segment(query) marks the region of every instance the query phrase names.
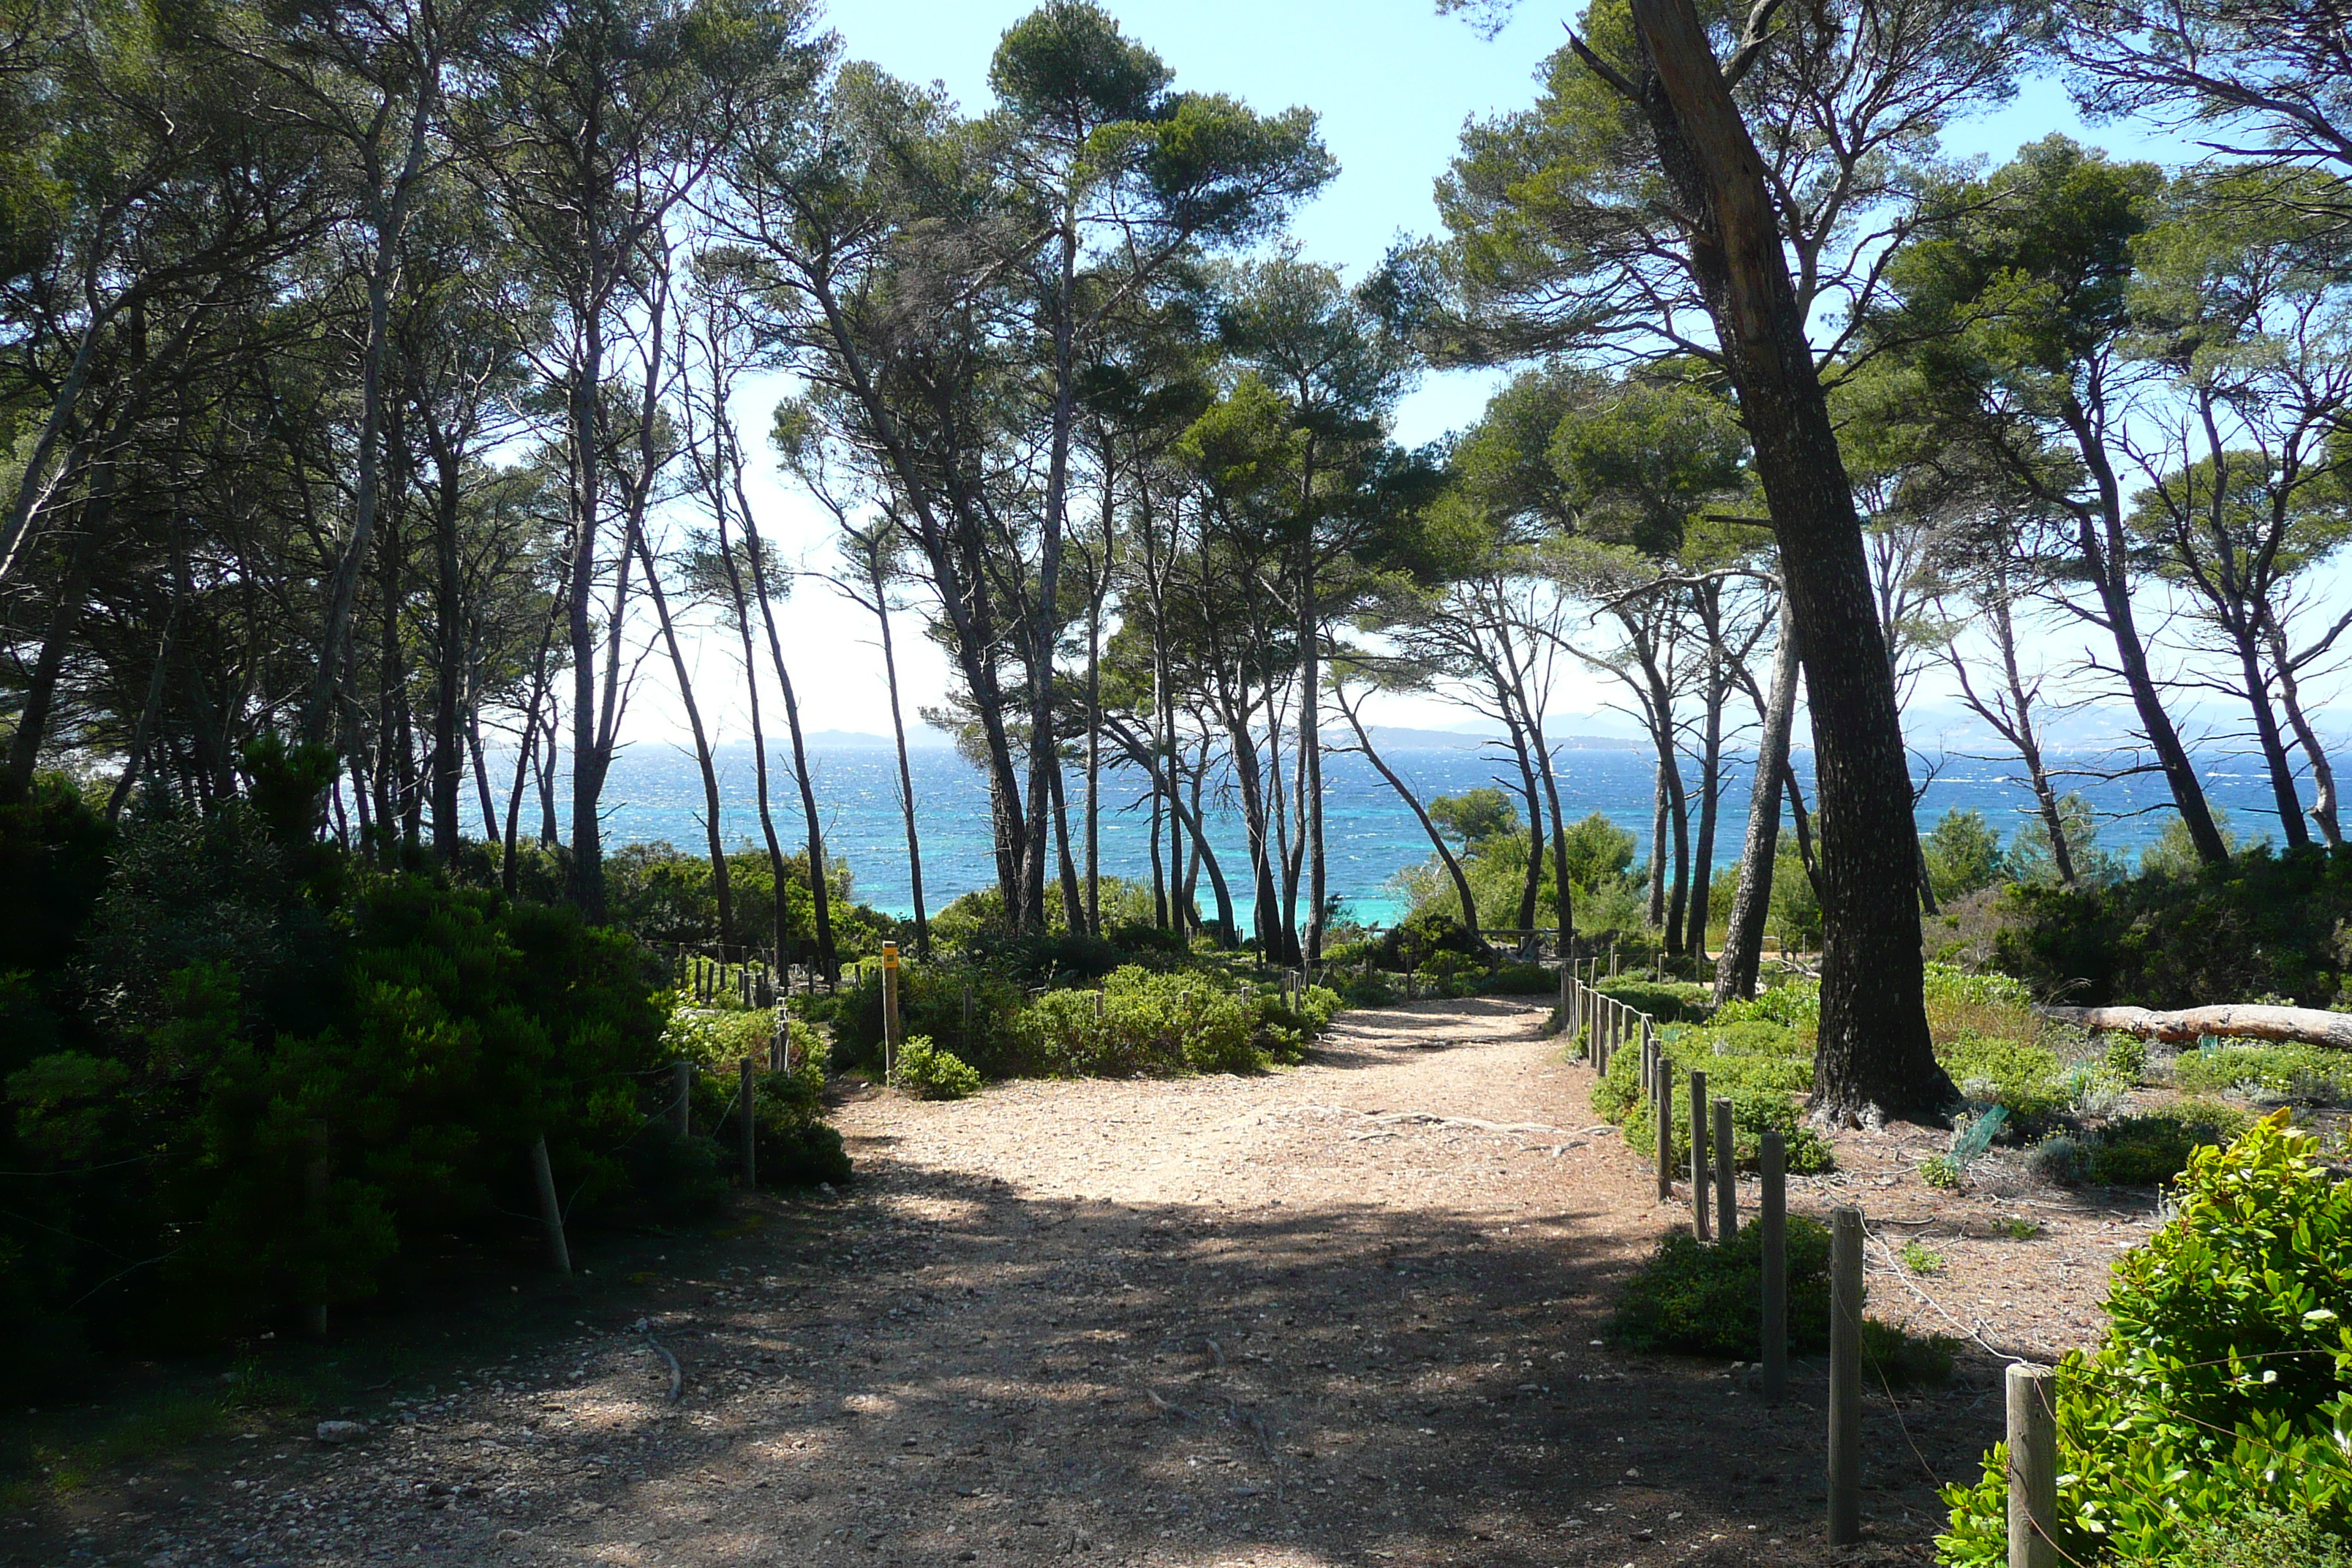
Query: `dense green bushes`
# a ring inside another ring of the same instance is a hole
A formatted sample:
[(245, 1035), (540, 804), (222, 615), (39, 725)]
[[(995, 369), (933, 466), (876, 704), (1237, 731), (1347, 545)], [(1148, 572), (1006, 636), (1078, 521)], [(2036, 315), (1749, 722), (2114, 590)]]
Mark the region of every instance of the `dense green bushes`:
[(1036, 1000), (1018, 1021), (1018, 1033), (1029, 1057), (1042, 1070), (1064, 1074), (1123, 1076), (1201, 1071), (1252, 1071), (1270, 1065), (1270, 1055), (1255, 1042), (1255, 1008), (1204, 976), (1186, 973), (1160, 974), (1130, 966), (1112, 972), (1100, 992), (1072, 990), (1050, 992)]
[[(2094, 1354), (2073, 1353), (2058, 1367), (2059, 1547), (2074, 1562), (2181, 1564), (2256, 1525), (2276, 1539), (2336, 1553), (2352, 1518), (2352, 1185), (2332, 1182), (2313, 1139), (2290, 1130), (2280, 1114), (2262, 1121), (2227, 1149), (2202, 1149), (2189, 1156), (2175, 1217), (2116, 1264), (2106, 1340)], [(1938, 1542), (1947, 1564), (1988, 1566), (2006, 1561), (2006, 1451), (1996, 1446), (1977, 1485), (1948, 1489), (1951, 1528)]]
[(2238, 854), (2222, 865), (2150, 872), (2100, 887), (2019, 886), (2000, 891), (1987, 912), (1979, 942), (1994, 965), (2048, 994), (2060, 990), (2084, 1004), (2133, 1004), (2162, 1008), (2275, 998), (2319, 1008), (2351, 1000), (2345, 984), (2352, 955), (2352, 847), (2306, 847), (2278, 854), (2263, 845)]
[[(0, 1331), (54, 1353), (9, 1359), (5, 1376), (70, 1373), (77, 1339), (151, 1346), (218, 1341), (299, 1307), (336, 1306), (398, 1295), (422, 1257), (457, 1236), (531, 1243), (530, 1152), (541, 1136), (575, 1222), (635, 1207), (676, 1214), (713, 1201), (732, 1154), (708, 1137), (673, 1139), (662, 1116), (673, 1060), (760, 1055), (772, 1018), (671, 1017), (658, 967), (637, 941), (573, 913), (417, 874), (384, 874), (311, 839), (303, 806), (308, 753), (256, 748), (249, 795), (199, 813), (147, 803), (117, 832), (56, 780), (0, 820), (0, 861), (23, 873), (37, 907), (0, 925), (0, 1170), (12, 1201), (0, 1202)], [(847, 1172), (837, 1138), (817, 1120), (822, 1066), (805, 1047), (800, 1072), (761, 1076), (753, 1110), (766, 1180), (837, 1179)], [(715, 1126), (732, 1083), (698, 1089), (698, 1126)]]

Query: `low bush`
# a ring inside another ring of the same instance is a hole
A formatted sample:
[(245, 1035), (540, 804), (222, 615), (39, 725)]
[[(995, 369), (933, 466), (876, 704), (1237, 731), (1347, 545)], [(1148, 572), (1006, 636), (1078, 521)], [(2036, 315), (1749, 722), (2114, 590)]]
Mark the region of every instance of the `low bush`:
[[(1489, 950), (1454, 916), (1438, 910), (1424, 910), (1412, 915), (1383, 934), (1372, 952), (1378, 967), (1399, 972), (1441, 973), (1449, 968), (1485, 963)], [(1441, 962), (1445, 958), (1454, 961), (1452, 966)]]
[(1129, 965), (1109, 973), (1101, 991), (1055, 990), (1037, 999), (1019, 1018), (1018, 1029), (1025, 1056), (1044, 1071), (1076, 1076), (1165, 1075), (1192, 1071), (1254, 1071), (1270, 1065), (1265, 1053), (1253, 1043), (1257, 1004), (1244, 1004), (1213, 978), (1196, 974), (1154, 973)]
[(2352, 847), (2295, 848), (2280, 853), (2264, 843), (2214, 866), (2149, 872), (2100, 887), (2021, 886), (2003, 891), (1990, 943), (1996, 965), (2046, 993), (2067, 987), (2070, 998), (2087, 1005), (2134, 1004), (2162, 1009), (2273, 997), (2321, 1008), (2347, 999), (2347, 960), (2352, 960)]
[(1375, 971), (1370, 973), (1343, 973), (1331, 974), (1331, 986), (1346, 1006), (1355, 1007), (1381, 1007), (1393, 1005), (1399, 997), (1396, 988), (1385, 976)]
[[(1752, 1360), (1761, 1356), (1761, 1230), (1751, 1225), (1720, 1246), (1700, 1243), (1683, 1231), (1670, 1232), (1648, 1262), (1628, 1281), (1612, 1320), (1611, 1336), (1631, 1349)], [(1830, 1322), (1829, 1232), (1818, 1222), (1793, 1215), (1787, 1220), (1785, 1249), (1790, 1351), (1797, 1355), (1820, 1350), (1828, 1344)]]
[[(904, 1036), (925, 1035), (986, 1077), (1004, 1077), (1033, 1069), (1017, 1021), (1025, 1006), (1022, 988), (1003, 973), (971, 963), (901, 963), (899, 984), (899, 1017)], [(835, 1063), (880, 1072), (884, 989), (879, 967), (870, 966), (847, 978), (836, 994), (796, 1003), (811, 1021), (830, 1025)], [(972, 1001), (968, 1016), (964, 1006), (967, 993)]]
[[(2298, 1551), (2337, 1551), (2352, 1513), (2352, 1472), (2343, 1455), (2352, 1426), (2352, 1184), (2333, 1182), (2313, 1139), (2291, 1130), (2283, 1110), (2254, 1124), (2232, 1144), (2190, 1153), (2174, 1215), (2147, 1243), (2118, 1258), (2106, 1304), (2110, 1328), (2095, 1353), (2071, 1352), (2057, 1369), (2058, 1548), (2071, 1561), (2211, 1565), (2217, 1547), (2240, 1552), (2240, 1562), (2323, 1563)], [(2007, 1560), (2007, 1454), (2001, 1444), (1987, 1454), (1979, 1482), (1946, 1489), (1950, 1527), (1938, 1542), (1943, 1562), (1958, 1568), (1990, 1568)], [(2259, 1548), (2286, 1554), (2247, 1557)]]
[(2242, 1516), (2206, 1521), (2189, 1531), (2183, 1550), (2163, 1560), (2156, 1568), (2352, 1568), (2352, 1536), (2324, 1527), (2311, 1516), (2257, 1511)]
[(1806, 1034), (1819, 1025), (1820, 988), (1818, 981), (1798, 981), (1760, 990), (1755, 997), (1727, 1002), (1714, 1011), (1709, 1021), (1719, 1026), (1741, 1022), (1760, 1021), (1776, 1024)]
[(2313, 1105), (2334, 1105), (2352, 1098), (2352, 1058), (2326, 1047), (2299, 1044), (2258, 1045), (2221, 1044), (2181, 1053), (2172, 1064), (2173, 1081), (2183, 1090), (2204, 1094), (2250, 1091)]
[[(1674, 1059), (1673, 1146), (1675, 1162), (1686, 1165), (1689, 1156), (1689, 1071), (1694, 1064), (1709, 1073), (1709, 1097), (1729, 1099), (1733, 1107), (1735, 1169), (1755, 1171), (1763, 1131), (1778, 1129), (1783, 1135), (1787, 1171), (1792, 1173), (1817, 1173), (1835, 1168), (1832, 1147), (1803, 1119), (1794, 1096), (1811, 1088), (1811, 1062), (1780, 1056), (1694, 1056), (1690, 1064)], [(1627, 1145), (1643, 1155), (1654, 1153), (1656, 1131), (1651, 1108), (1640, 1094), (1638, 1050), (1619, 1051), (1591, 1094), (1592, 1109), (1606, 1120), (1621, 1124)]]
[(1715, 1012), (1710, 988), (1688, 982), (1622, 978), (1602, 982), (1596, 989), (1635, 1011), (1647, 1014), (1660, 1024), (1705, 1021)]
[(1476, 993), (1483, 995), (1554, 995), (1559, 992), (1558, 973), (1537, 963), (1515, 963), (1505, 965), (1475, 981)]
[(1864, 1383), (1882, 1382), (1891, 1387), (1940, 1386), (1949, 1381), (1961, 1342), (1945, 1335), (1914, 1336), (1892, 1325), (1865, 1318), (1861, 1325)]
[(894, 1079), (898, 1086), (916, 1098), (927, 1100), (960, 1100), (978, 1093), (982, 1084), (979, 1074), (951, 1052), (937, 1047), (928, 1036), (915, 1036), (907, 1040), (894, 1062)]
[(2117, 1120), (2077, 1133), (2062, 1133), (2044, 1140), (2033, 1152), (2034, 1167), (2045, 1178), (2063, 1184), (2126, 1186), (2154, 1185), (2171, 1181), (2185, 1166), (2195, 1149), (2226, 1143), (2242, 1132), (2253, 1121), (2251, 1113), (2222, 1102), (2208, 1100), (2190, 1100)]
[(2044, 1126), (2066, 1109), (2074, 1098), (2060, 1061), (2054, 1052), (2012, 1039), (1969, 1036), (1939, 1047), (1936, 1054), (1965, 1099), (1975, 1104), (2004, 1106), (2013, 1122)]

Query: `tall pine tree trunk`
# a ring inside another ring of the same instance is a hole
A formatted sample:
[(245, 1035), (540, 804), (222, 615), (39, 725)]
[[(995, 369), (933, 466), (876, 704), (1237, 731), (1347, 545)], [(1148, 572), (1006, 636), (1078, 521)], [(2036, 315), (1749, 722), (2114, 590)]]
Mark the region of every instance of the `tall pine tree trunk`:
[(1932, 1052), (1925, 1015), (1912, 793), (1895, 692), (1873, 598), (1859, 517), (1788, 267), (1764, 163), (1748, 134), (1692, 0), (1631, 0), (1633, 20), (1651, 63), (1640, 91), (1667, 182), (1686, 216), (1689, 267), (1725, 356), (1778, 540), (1807, 677), (1822, 810), (1824, 952), (1813, 1107), (1824, 1118), (1938, 1111), (1957, 1094)]

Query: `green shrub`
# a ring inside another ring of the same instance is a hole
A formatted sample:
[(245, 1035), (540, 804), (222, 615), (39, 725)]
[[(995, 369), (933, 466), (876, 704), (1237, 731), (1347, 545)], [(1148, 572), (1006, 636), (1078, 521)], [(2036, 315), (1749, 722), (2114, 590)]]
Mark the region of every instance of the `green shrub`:
[[(899, 985), (899, 1024), (905, 1036), (926, 1035), (988, 1078), (1006, 1077), (1035, 1069), (1018, 1024), (1025, 1001), (1020, 985), (1001, 972), (966, 963), (926, 964), (901, 961)], [(830, 1024), (835, 1064), (880, 1073), (884, 990), (879, 965), (869, 965), (846, 977), (837, 994), (798, 1004), (812, 1022)], [(972, 1001), (968, 1022), (963, 1004), (968, 990)]]
[(2054, 1052), (2012, 1039), (1968, 1037), (1938, 1048), (1937, 1057), (1965, 1098), (1979, 1104), (1997, 1104), (2005, 1108), (2012, 1120), (2044, 1124), (2067, 1108), (2072, 1096)]
[[(1713, 1042), (1712, 1054), (1786, 1058), (1811, 1057), (1811, 1050), (1794, 1028), (1763, 1019), (1748, 1019), (1708, 1027), (1703, 1033)], [(1801, 1088), (1811, 1089), (1810, 1069)]]
[(1191, 973), (1155, 973), (1129, 965), (1108, 975), (1099, 1005), (1093, 991), (1053, 991), (1037, 999), (1020, 1017), (1018, 1026), (1025, 1053), (1045, 1071), (1079, 1076), (1165, 1075), (1191, 1071), (1255, 1071), (1268, 1066), (1265, 1054), (1252, 1043), (1256, 1003), (1245, 1005), (1214, 978)]
[(1487, 948), (1454, 916), (1435, 910), (1414, 913), (1383, 935), (1375, 950), (1375, 963), (1383, 969), (1436, 973), (1486, 961)]
[(2093, 1132), (2085, 1144), (2084, 1177), (2095, 1184), (2120, 1186), (2151, 1185), (2169, 1182), (2183, 1171), (2195, 1149), (2230, 1142), (2252, 1119), (2245, 1112), (2212, 1102), (2185, 1101), (2153, 1111), (2112, 1121)]
[(1479, 994), (1519, 996), (1557, 994), (1559, 980), (1556, 973), (1538, 964), (1519, 963), (1507, 964), (1476, 981), (1476, 990)]
[(2352, 1062), (2343, 1053), (2305, 1044), (2218, 1044), (2182, 1053), (2173, 1064), (2173, 1079), (2179, 1088), (2196, 1093), (2224, 1093), (2250, 1085), (2263, 1092), (2307, 1104), (2337, 1104), (2352, 1097)]
[(916, 1098), (929, 1100), (957, 1100), (969, 1097), (981, 1090), (981, 1075), (950, 1052), (936, 1047), (929, 1036), (914, 1036), (905, 1042), (894, 1064), (896, 1083)]
[(1348, 1007), (1381, 1007), (1393, 1005), (1398, 998), (1397, 989), (1383, 974), (1374, 972), (1370, 973), (1335, 973), (1332, 977), (1332, 986)]
[(1820, 983), (1807, 980), (1763, 989), (1753, 998), (1730, 1001), (1716, 1009), (1709, 1021), (1719, 1026), (1751, 1021), (1768, 1022), (1802, 1032), (1818, 1026), (1820, 1001)]
[(2221, 865), (2145, 874), (2100, 887), (2022, 886), (2007, 891), (2000, 901), (2001, 923), (1990, 939), (1997, 966), (2047, 992), (2068, 986), (2072, 996), (2087, 1005), (2134, 1004), (2162, 1009), (2277, 997), (2320, 1008), (2347, 999), (2347, 947), (2341, 936), (2352, 916), (2352, 847), (2311, 847), (2277, 852), (2265, 844), (2240, 853)]
[(2242, 1516), (2205, 1521), (2188, 1531), (2183, 1550), (2164, 1559), (2158, 1568), (2352, 1568), (2352, 1537), (2324, 1528), (2310, 1517), (2256, 1511)]
[(1709, 987), (1687, 982), (1642, 980), (1628, 977), (1602, 982), (1596, 989), (1637, 1012), (1648, 1014), (1660, 1024), (1706, 1020), (1715, 1010)]
[(2147, 1042), (2137, 1037), (2119, 1033), (2109, 1035), (2104, 1056), (2105, 1064), (2111, 1073), (2126, 1084), (2137, 1082), (2147, 1069)]
[(1939, 1386), (1949, 1381), (1961, 1342), (1944, 1335), (1914, 1336), (1892, 1325), (1866, 1318), (1861, 1323), (1864, 1384), (1881, 1380), (1889, 1387)]
[[(2057, 1368), (2058, 1498), (2056, 1544), (2072, 1561), (2210, 1564), (2207, 1550), (2219, 1541), (2235, 1549), (2301, 1541), (2336, 1551), (2352, 1507), (2352, 1471), (2345, 1458), (2352, 1420), (2352, 1185), (2332, 1182), (2313, 1139), (2290, 1129), (2283, 1110), (2256, 1123), (2229, 1147), (2194, 1150), (2179, 1188), (2176, 1215), (2115, 1265), (2106, 1338), (2094, 1354), (2072, 1353)], [(1987, 1568), (2006, 1561), (2006, 1446), (1987, 1454), (1981, 1481), (1946, 1489), (1951, 1524), (1938, 1542), (1946, 1564)], [(2258, 1562), (2310, 1563), (2292, 1553)]]
[[(1612, 1321), (1611, 1337), (1633, 1349), (1754, 1360), (1761, 1355), (1761, 1229), (1751, 1225), (1720, 1246), (1700, 1243), (1682, 1230), (1668, 1234), (1650, 1260), (1628, 1282)], [(1816, 1221), (1792, 1215), (1787, 1220), (1785, 1249), (1790, 1350), (1801, 1355), (1827, 1346), (1830, 1326), (1829, 1232)]]

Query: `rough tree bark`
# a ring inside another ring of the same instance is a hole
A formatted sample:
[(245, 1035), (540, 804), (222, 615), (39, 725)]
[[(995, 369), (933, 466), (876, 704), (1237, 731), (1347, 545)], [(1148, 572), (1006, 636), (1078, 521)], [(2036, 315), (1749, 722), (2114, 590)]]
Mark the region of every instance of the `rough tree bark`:
[(1957, 1093), (1933, 1055), (1925, 1015), (1912, 792), (1895, 692), (1874, 604), (1859, 517), (1791, 279), (1762, 163), (1691, 0), (1632, 0), (1632, 16), (1649, 63), (1637, 94), (1685, 222), (1688, 268), (1708, 310), (1734, 387), (1775, 529), (1808, 683), (1822, 811), (1822, 865), (1825, 931), (1813, 1111), (1823, 1118), (1939, 1111)]

